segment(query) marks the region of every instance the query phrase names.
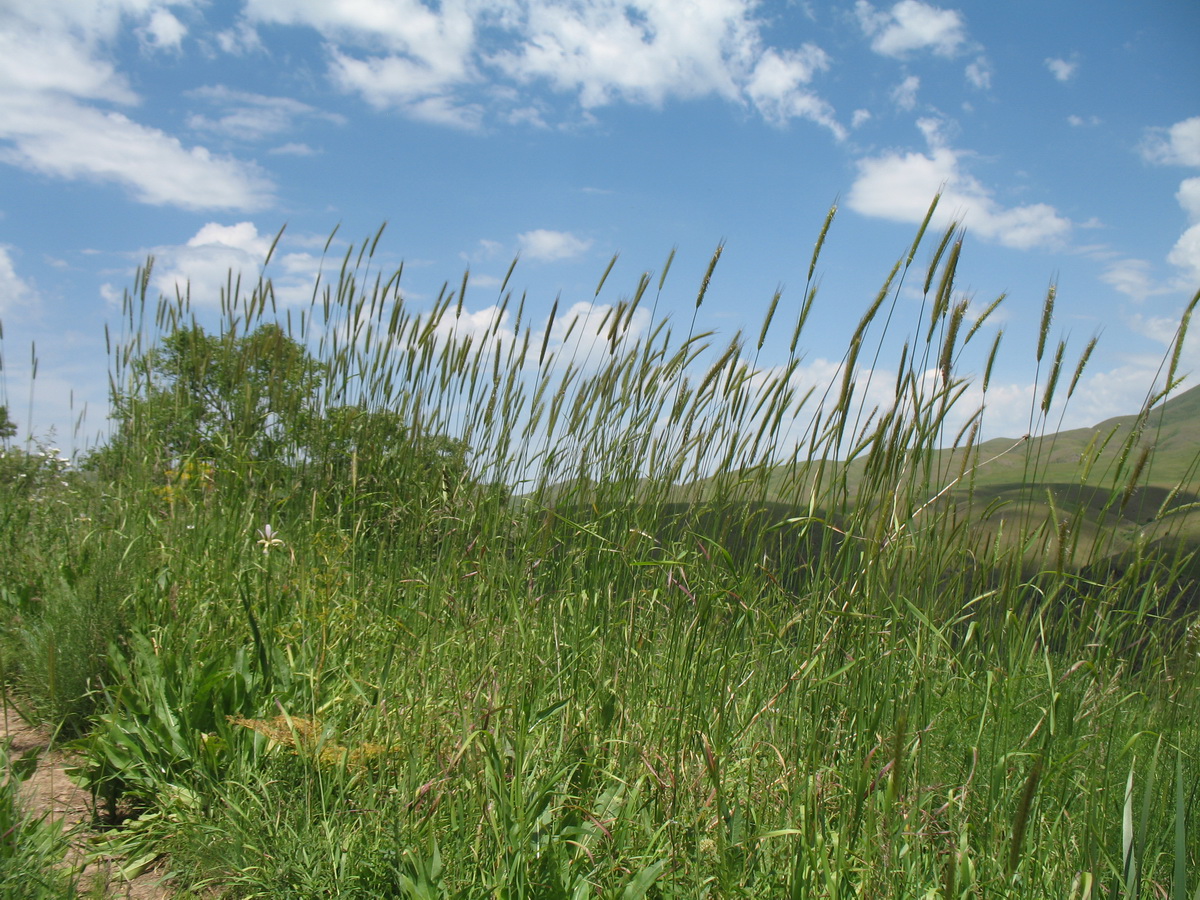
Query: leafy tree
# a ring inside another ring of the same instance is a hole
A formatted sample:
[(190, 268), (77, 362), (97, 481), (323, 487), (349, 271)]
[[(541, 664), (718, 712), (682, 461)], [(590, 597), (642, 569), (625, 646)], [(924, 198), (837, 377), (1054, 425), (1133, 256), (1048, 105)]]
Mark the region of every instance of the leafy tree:
[(89, 460), (91, 466), (117, 476), (125, 464), (145, 462), (168, 480), (161, 493), (171, 503), (194, 488), (201, 494), (227, 477), (265, 489), (306, 513), (315, 508), (340, 517), (344, 525), (386, 533), (399, 521), (433, 521), (475, 492), (467, 469), (467, 445), (446, 436), (415, 434), (408, 420), (396, 411), (347, 405), (323, 409), (320, 396), (328, 368), (275, 324), (267, 324), (246, 335), (210, 335), (197, 325), (171, 331), (157, 346), (130, 361), (128, 384), (114, 392), (113, 406), (117, 427), (113, 439)]
[(244, 461), (279, 461), (296, 454), (313, 418), (318, 415), (318, 392), (324, 368), (300, 343), (286, 335), (278, 325), (266, 323), (247, 335), (207, 335), (199, 325), (179, 329), (166, 336), (160, 345), (131, 362), (130, 384), (116, 390), (112, 403), (118, 427), (114, 445), (156, 450), (160, 461), (171, 462), (189, 458), (220, 460), (232, 457)]
[(0, 441), (6, 442), (17, 434), (17, 424), (11, 420), (8, 413), (8, 409), (6, 405), (0, 405)]
[(442, 435), (415, 436), (402, 416), (394, 411), (342, 405), (327, 410), (323, 417), (312, 421), (305, 447), (308, 481), (328, 503), (335, 505), (342, 515), (357, 518), (375, 527), (387, 527), (404, 516), (428, 517), (435, 510), (448, 508), (464, 495), (469, 480), (466, 463), (467, 446), (462, 442)]

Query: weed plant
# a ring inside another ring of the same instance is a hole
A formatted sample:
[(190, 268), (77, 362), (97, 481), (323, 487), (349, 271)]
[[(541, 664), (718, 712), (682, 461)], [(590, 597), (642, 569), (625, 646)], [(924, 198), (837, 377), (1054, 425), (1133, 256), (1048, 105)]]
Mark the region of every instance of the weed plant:
[[(45, 816), (28, 812), (19, 787), (37, 763), (36, 756), (24, 756), (13, 760), (7, 744), (0, 748), (0, 771), (3, 775), (0, 785), (0, 897), (4, 900), (58, 900), (77, 897), (75, 879), (62, 863), (67, 849), (67, 839), (59, 823)], [(16, 715), (6, 707), (5, 715)]]
[[(595, 315), (534, 322), (506, 279), (497, 303), (517, 324), (469, 330), (462, 315), (467, 276), (422, 312), (373, 261), (379, 235), (347, 250), (335, 281), (316, 283), (308, 309), (277, 309), (270, 280), (225, 289), (217, 328), (207, 333), (186, 295), (149, 301), (149, 264), (126, 297), (123, 334), (111, 338), (116, 432), (90, 462), (102, 501), (85, 506), (98, 534), (56, 552), (78, 575), (63, 604), (97, 596), (113, 622), (92, 700), (83, 776), (111, 821), (123, 821), (142, 852), (167, 851), (180, 882), (235, 897), (759, 898), (1198, 897), (1196, 634), (1186, 506), (1194, 460), (1133, 535), (1124, 510), (1146, 483), (1160, 402), (1176, 387), (1186, 316), (1159, 384), (1126, 430), (1094, 443), (1071, 476), (1088, 501), (1035, 493), (1063, 465), (1055, 455), (1053, 410), (1077, 388), (1093, 344), (1074, 361), (1051, 336), (1055, 289), (1047, 294), (1033, 363), (1039, 383), (1027, 438), (997, 446), (977, 440), (1000, 342), (981, 327), (998, 304), (977, 314), (956, 288), (964, 234), (952, 225), (924, 252), (930, 216), (865, 310), (830, 386), (801, 382), (805, 326), (817, 298), (819, 256), (835, 217), (825, 219), (798, 304), (773, 297), (760, 325), (727, 341), (657, 315), (672, 260), (616, 304), (600, 304), (611, 263), (595, 289)], [(866, 408), (867, 380), (896, 371), (889, 404)], [(901, 292), (918, 285), (925, 299), (918, 322), (902, 324)], [(1004, 466), (1020, 472), (1003, 488), (985, 478)], [(701, 308), (719, 247), (694, 299)], [(958, 373), (964, 360), (979, 361), (976, 381)], [(894, 365), (882, 357), (908, 331)]]

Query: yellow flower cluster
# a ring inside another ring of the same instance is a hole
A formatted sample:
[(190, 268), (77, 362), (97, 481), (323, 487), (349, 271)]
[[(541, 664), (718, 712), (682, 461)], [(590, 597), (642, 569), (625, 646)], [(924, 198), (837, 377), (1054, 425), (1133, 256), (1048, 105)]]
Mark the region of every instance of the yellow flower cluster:
[(155, 493), (174, 510), (177, 503), (191, 502), (198, 495), (206, 498), (213, 492), (215, 469), (211, 462), (201, 460), (187, 459), (176, 469), (166, 469), (164, 473), (167, 483), (154, 489)]
[(323, 764), (361, 767), (370, 760), (389, 752), (391, 748), (373, 743), (364, 743), (352, 748), (342, 746), (327, 738), (319, 720), (283, 715), (268, 719), (252, 719), (235, 716), (227, 716), (229, 722), (252, 730), (268, 738), (272, 747), (279, 746), (290, 747), (293, 751), (302, 750), (315, 753), (318, 760)]

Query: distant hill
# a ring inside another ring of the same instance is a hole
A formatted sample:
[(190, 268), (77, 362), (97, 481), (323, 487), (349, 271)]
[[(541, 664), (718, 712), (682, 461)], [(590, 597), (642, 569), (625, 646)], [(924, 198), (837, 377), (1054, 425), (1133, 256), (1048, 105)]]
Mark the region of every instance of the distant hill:
[[(1081, 572), (1123, 558), (1135, 548), (1157, 548), (1170, 554), (1200, 547), (1200, 388), (1196, 386), (1147, 411), (1110, 418), (1093, 426), (1026, 438), (997, 438), (974, 446), (965, 459), (961, 450), (940, 450), (922, 455), (901, 452), (904, 485), (882, 484), (878, 476), (866, 500), (861, 489), (867, 476), (865, 459), (816, 461), (762, 471), (726, 473), (694, 482), (666, 487), (651, 480), (634, 480), (614, 487), (578, 479), (544, 487), (536, 502), (556, 507), (569, 519), (591, 520), (598, 508), (593, 501), (611, 487), (616, 493), (607, 500), (645, 496), (659, 519), (647, 518), (643, 526), (664, 529), (661, 533), (706, 533), (727, 549), (757, 547), (768, 533), (772, 541), (795, 542), (801, 528), (784, 525), (818, 520), (840, 536), (855, 518), (855, 531), (870, 541), (894, 531), (946, 526), (965, 527), (980, 550), (998, 542), (1005, 549), (1017, 548), (1036, 567), (1050, 553), (1062, 564)], [(897, 493), (906, 499), (893, 508)], [(812, 532), (802, 542), (817, 540)]]
[[(919, 463), (930, 479), (924, 490), (940, 505), (958, 508), (982, 534), (1024, 536), (1041, 526), (1070, 530), (1075, 559), (1082, 561), (1123, 554), (1137, 543), (1188, 549), (1200, 547), (1200, 391), (1196, 386), (1144, 412), (1113, 417), (1093, 426), (1037, 436), (993, 439), (975, 446), (966, 460), (961, 451), (937, 450)], [(851, 504), (864, 476), (865, 465), (857, 460), (840, 469)], [(771, 499), (783, 499), (789, 486), (783, 473), (775, 472), (770, 479)]]

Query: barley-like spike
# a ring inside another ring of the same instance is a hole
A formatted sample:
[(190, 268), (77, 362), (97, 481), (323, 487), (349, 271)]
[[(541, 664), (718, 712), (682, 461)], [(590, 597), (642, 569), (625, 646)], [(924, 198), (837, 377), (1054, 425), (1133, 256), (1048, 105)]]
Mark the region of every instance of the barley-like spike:
[(674, 259), (678, 248), (673, 246), (670, 251), (664, 265), (658, 281), (658, 291), (661, 292), (664, 287), (665, 281)]
[(376, 251), (376, 248), (388, 224), (387, 220), (384, 220), (381, 224), (371, 244), (368, 257), (372, 259)]
[(761, 351), (763, 346), (775, 312), (782, 295), (782, 287), (778, 287), (774, 293), (762, 325), (757, 343), (757, 350)]
[(501, 294), (504, 292), (519, 260), (520, 257), (519, 252), (513, 259), (505, 275), (499, 290)]
[(334, 239), (340, 228), (341, 223), (337, 223), (332, 230), (325, 243), (323, 250), (323, 254), (327, 254)]
[(789, 355), (794, 356), (799, 339), (810, 313), (816, 297), (820, 285), (818, 281), (810, 287), (797, 320), (790, 343)]
[(710, 260), (709, 264), (702, 281), (697, 297), (695, 307), (697, 309), (701, 306), (709, 286), (710, 280), (717, 264), (723, 252), (724, 246), (724, 240), (721, 240), (718, 244)]
[[(905, 268), (911, 266), (918, 248), (929, 225), (942, 195), (940, 190), (934, 197), (920, 226), (906, 259)], [(928, 285), (925, 290), (928, 291)]]
[(1067, 394), (1068, 400), (1072, 396), (1083, 372), (1098, 341), (1098, 336), (1094, 335), (1089, 341), (1079, 359), (1075, 368), (1069, 387)]
[(1039, 331), (1038, 342), (1036, 356), (1036, 360), (1039, 364), (1043, 357), (1047, 337), (1052, 319), (1057, 289), (1056, 282), (1050, 282), (1043, 308)]
[(458, 296), (455, 317), (456, 319), (461, 318), (470, 271), (469, 265), (464, 271)]
[(989, 386), (994, 364), (998, 354), (998, 350), (1004, 333), (1003, 328), (997, 332), (991, 348), (988, 355), (981, 387), (985, 395)]
[(876, 297), (860, 321), (851, 339), (851, 346), (853, 347), (859, 344), (866, 330), (877, 314), (882, 304), (890, 291), (891, 285), (900, 267), (900, 262), (897, 260)]
[(968, 331), (963, 341), (964, 345), (968, 344), (981, 327), (1006, 298), (1006, 293), (1002, 293), (988, 305), (980, 316), (976, 318), (971, 327)]
[(829, 230), (838, 208), (836, 202), (830, 207), (814, 247), (807, 276), (807, 282), (811, 282), (814, 274), (817, 263)]
[(1154, 448), (1153, 444), (1147, 444), (1143, 448), (1136, 461), (1119, 504), (1119, 510), (1122, 514), (1137, 488), (1138, 482)]
[(910, 349), (909, 341), (906, 339), (903, 344), (902, 351), (897, 371), (894, 395), (898, 400), (901, 397), (903, 388), (901, 388), (906, 376), (906, 366)]
[(604, 271), (595, 289), (594, 296), (598, 297), (618, 258), (619, 253), (614, 253)]
[(543, 340), (539, 356), (539, 367), (543, 365), (551, 333), (555, 319), (561, 294), (555, 299), (545, 326)]
[(264, 259), (262, 264), (264, 268), (268, 265), (273, 256), (277, 246), (287, 226), (286, 222), (278, 231), (273, 239)]
[(930, 341), (939, 321), (948, 311), (958, 262), (962, 246), (962, 240), (958, 239), (953, 245), (944, 267), (931, 313), (930, 323), (926, 341)]
[(934, 276), (937, 270), (942, 256), (958, 228), (958, 222), (952, 221), (945, 231), (928, 267), (923, 289), (923, 294), (927, 295), (930, 290)]
[(1197, 305), (1200, 301), (1200, 290), (1198, 290), (1187, 306), (1179, 324), (1174, 341), (1174, 347), (1165, 382), (1169, 385), (1173, 384), (1191, 317)]
[(943, 385), (948, 385), (950, 378), (950, 373), (952, 365), (957, 334), (959, 330), (968, 306), (968, 301), (962, 299), (955, 306), (950, 316), (949, 322), (943, 344), (939, 362), (939, 366), (942, 376)]

